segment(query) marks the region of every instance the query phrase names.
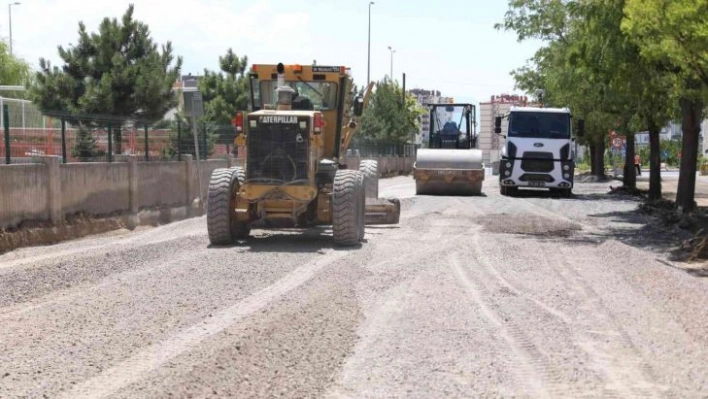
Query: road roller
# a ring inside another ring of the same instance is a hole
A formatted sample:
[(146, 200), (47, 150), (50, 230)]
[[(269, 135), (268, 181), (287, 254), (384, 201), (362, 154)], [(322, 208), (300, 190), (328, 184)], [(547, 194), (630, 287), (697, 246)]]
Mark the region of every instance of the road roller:
[(416, 160), (413, 167), (413, 175), (416, 182), (416, 195), (480, 195), (485, 174), (484, 166), (482, 162), (482, 151), (477, 148), (477, 136), (475, 130), (476, 109), (474, 105), (466, 103), (454, 103), (450, 104), (426, 104), (430, 111), (430, 126), (428, 147), (417, 149)]

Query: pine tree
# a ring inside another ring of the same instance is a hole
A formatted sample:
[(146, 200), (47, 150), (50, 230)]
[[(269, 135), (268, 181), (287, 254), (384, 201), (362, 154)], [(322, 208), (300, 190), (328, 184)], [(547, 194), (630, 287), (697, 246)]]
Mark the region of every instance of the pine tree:
[(82, 161), (92, 161), (92, 158), (100, 157), (105, 155), (105, 151), (99, 147), (96, 139), (89, 128), (83, 125), (80, 125), (76, 135), (76, 141), (71, 153), (73, 157), (78, 158)]
[(83, 22), (79, 23), (79, 39), (76, 45), (66, 49), (59, 46), (58, 51), (64, 65), (60, 68), (53, 66), (45, 58), (40, 59), (40, 70), (36, 74), (36, 82), (30, 90), (31, 98), (45, 114), (65, 117), (68, 123), (76, 124), (80, 121), (94, 127), (112, 125), (116, 152), (121, 154), (121, 124), (129, 119), (150, 122), (159, 120), (171, 109), (177, 105), (177, 99), (172, 89), (180, 73), (182, 60), (179, 56), (175, 66), (169, 67), (173, 60), (171, 43), (162, 46), (161, 52), (151, 38), (149, 26), (133, 18), (134, 5), (130, 5), (121, 20), (104, 18), (97, 33), (88, 33)]

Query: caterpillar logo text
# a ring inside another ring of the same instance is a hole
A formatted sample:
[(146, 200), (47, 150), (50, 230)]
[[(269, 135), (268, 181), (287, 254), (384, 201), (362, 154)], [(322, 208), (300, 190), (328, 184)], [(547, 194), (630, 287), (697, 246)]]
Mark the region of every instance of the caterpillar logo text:
[(269, 115), (259, 116), (259, 123), (282, 124), (298, 124), (297, 116)]

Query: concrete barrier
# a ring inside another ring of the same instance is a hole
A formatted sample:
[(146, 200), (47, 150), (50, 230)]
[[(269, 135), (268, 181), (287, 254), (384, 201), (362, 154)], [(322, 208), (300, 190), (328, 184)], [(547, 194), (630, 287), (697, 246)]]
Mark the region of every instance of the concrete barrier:
[[(80, 214), (91, 217), (127, 216), (131, 221), (129, 225), (141, 223), (140, 218), (153, 219), (155, 214), (174, 215), (169, 217), (160, 217), (161, 222), (168, 222), (172, 219), (200, 215), (204, 210), (191, 207), (200, 192), (197, 166), (190, 155), (184, 155), (181, 162), (142, 162), (142, 157), (119, 155), (114, 163), (77, 163), (61, 164), (61, 156), (33, 156), (30, 164), (0, 165), (0, 230), (14, 229), (28, 222), (58, 224), (74, 215)], [(385, 177), (411, 173), (414, 158), (410, 157), (368, 157), (378, 161), (380, 176)], [(201, 198), (206, 201), (210, 176), (216, 168), (235, 166), (240, 162), (231, 156), (200, 162)], [(358, 169), (361, 156), (347, 156), (344, 161), (349, 169)]]

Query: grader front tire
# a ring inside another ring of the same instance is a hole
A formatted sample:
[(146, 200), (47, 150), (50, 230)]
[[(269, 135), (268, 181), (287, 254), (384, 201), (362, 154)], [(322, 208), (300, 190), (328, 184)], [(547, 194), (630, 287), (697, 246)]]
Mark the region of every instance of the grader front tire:
[(356, 245), (363, 240), (365, 218), (364, 177), (361, 171), (343, 169), (336, 172), (333, 189), (333, 236), (335, 244), (341, 246), (351, 246)]
[(243, 224), (236, 222), (234, 218), (234, 208), (233, 210), (234, 198), (240, 185), (243, 181), (245, 176), (243, 170), (239, 167), (232, 168), (220, 168), (215, 170), (212, 174), (208, 190), (207, 207), (207, 226), (209, 239), (212, 245), (227, 245), (233, 243), (235, 239), (243, 238), (247, 237), (251, 230)]

